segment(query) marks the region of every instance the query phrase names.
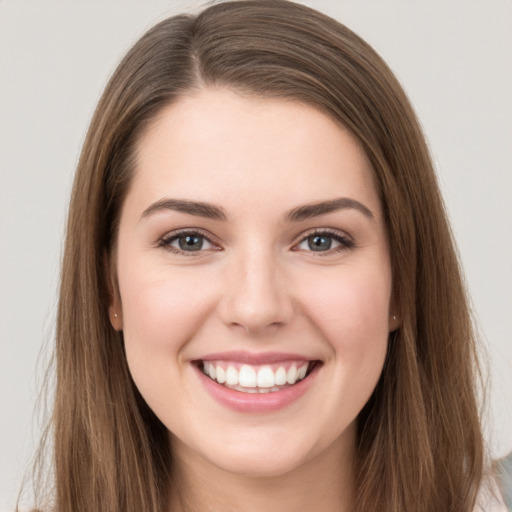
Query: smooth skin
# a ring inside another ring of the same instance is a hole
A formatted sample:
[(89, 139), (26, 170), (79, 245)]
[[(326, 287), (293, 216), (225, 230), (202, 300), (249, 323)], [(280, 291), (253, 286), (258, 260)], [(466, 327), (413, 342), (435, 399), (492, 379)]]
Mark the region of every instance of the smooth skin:
[[(382, 210), (369, 161), (351, 133), (314, 107), (292, 101), (247, 96), (222, 87), (196, 90), (162, 111), (139, 140), (135, 175), (122, 208), (115, 260), (119, 289), (110, 309), (112, 325), (123, 331), (128, 363), (133, 378), (144, 399), (169, 430), (183, 500), (194, 510), (252, 512), (347, 511), (351, 510), (356, 417), (373, 391), (384, 365), (389, 333), (398, 326), (392, 298), (392, 274)], [(257, 414), (230, 410), (208, 395), (192, 362), (211, 353), (234, 350), (254, 353), (287, 352), (322, 361), (322, 366), (304, 396), (278, 411)], [(344, 198), (332, 212), (309, 210), (309, 216), (291, 215), (298, 207)], [(168, 199), (212, 205), (213, 209), (179, 207)], [(182, 510), (180, 502), (172, 502), (173, 510)]]

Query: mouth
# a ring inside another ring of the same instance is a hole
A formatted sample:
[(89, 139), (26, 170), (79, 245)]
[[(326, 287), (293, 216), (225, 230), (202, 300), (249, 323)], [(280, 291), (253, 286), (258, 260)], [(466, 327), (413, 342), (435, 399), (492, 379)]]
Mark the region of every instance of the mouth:
[(257, 393), (261, 394), (278, 392), (291, 387), (309, 376), (315, 367), (320, 365), (321, 361), (305, 361), (301, 360), (259, 365), (243, 364), (238, 362), (217, 360), (200, 360), (195, 363), (203, 374), (218, 384), (230, 389), (245, 393)]
[(206, 358), (192, 361), (192, 365), (207, 392), (220, 404), (238, 412), (266, 413), (276, 411), (285, 407), (294, 402), (307, 393), (323, 365), (322, 361), (282, 355), (253, 356), (240, 353), (211, 355)]

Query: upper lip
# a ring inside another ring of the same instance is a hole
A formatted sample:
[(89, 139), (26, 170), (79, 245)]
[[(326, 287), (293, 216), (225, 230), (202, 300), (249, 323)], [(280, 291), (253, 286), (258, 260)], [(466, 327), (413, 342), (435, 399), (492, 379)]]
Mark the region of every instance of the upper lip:
[(259, 365), (277, 363), (285, 361), (312, 361), (317, 359), (298, 354), (277, 352), (270, 352), (256, 353), (244, 351), (228, 351), (226, 352), (211, 353), (197, 359), (203, 361), (230, 361), (248, 364), (251, 365)]

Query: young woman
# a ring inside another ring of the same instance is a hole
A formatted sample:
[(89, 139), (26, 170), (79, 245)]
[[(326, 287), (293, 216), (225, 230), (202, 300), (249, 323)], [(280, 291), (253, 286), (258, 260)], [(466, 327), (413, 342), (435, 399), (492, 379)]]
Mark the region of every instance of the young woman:
[(57, 387), (52, 423), (55, 475), (52, 503), (56, 511), (301, 511), (472, 511), (482, 485), (485, 458), (475, 393), (479, 373), (472, 324), (454, 246), (424, 138), (401, 86), (374, 50), (344, 26), (312, 9), (282, 0), (217, 3), (196, 16), (178, 16), (163, 21), (143, 36), (118, 66), (99, 103), (84, 144), (71, 199), (62, 275), (56, 345)]

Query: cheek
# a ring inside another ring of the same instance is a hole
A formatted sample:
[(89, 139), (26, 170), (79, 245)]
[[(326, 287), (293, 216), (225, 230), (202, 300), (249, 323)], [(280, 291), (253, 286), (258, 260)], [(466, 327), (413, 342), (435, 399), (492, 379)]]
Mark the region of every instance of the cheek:
[(337, 377), (340, 381), (349, 382), (355, 386), (359, 385), (363, 394), (371, 392), (380, 375), (386, 354), (389, 334), (389, 315), (391, 288), (390, 272), (372, 268), (357, 268), (348, 267), (341, 269), (337, 269), (316, 282), (316, 286), (310, 286), (307, 301), (308, 315), (315, 327), (329, 346), (335, 366), (338, 370)]
[(384, 274), (376, 272), (354, 272), (347, 272), (343, 279), (339, 279), (336, 286), (326, 286), (321, 297), (317, 297), (315, 310), (310, 313), (321, 330), (322, 336), (329, 344), (332, 355), (332, 365), (328, 365), (332, 381), (332, 392), (326, 409), (333, 411), (333, 431), (342, 430), (357, 417), (371, 395), (381, 375), (387, 352), (389, 333), (390, 280)]
[(209, 301), (209, 292), (205, 284), (209, 282), (198, 273), (184, 271), (180, 272), (158, 271), (131, 266), (124, 279), (120, 268), (120, 293), (122, 300), (123, 322), (123, 328), (125, 336), (132, 337), (157, 345), (161, 343), (168, 345), (170, 341), (174, 339), (179, 343), (180, 338), (185, 337), (188, 331), (197, 321), (202, 311), (206, 308)]
[(304, 295), (309, 297), (307, 302), (310, 315), (315, 318), (315, 322), (327, 334), (332, 334), (327, 337), (333, 341), (351, 340), (360, 337), (366, 337), (370, 331), (384, 332), (387, 337), (389, 326), (389, 313), (391, 293), (391, 282), (390, 273), (387, 269), (357, 268), (348, 266), (341, 269), (334, 269), (320, 277), (317, 274), (315, 282), (311, 282), (304, 291)]
[[(118, 273), (120, 293), (122, 301), (123, 333), (127, 362), (133, 379), (138, 389), (152, 410), (168, 425), (173, 425), (171, 418), (166, 416), (168, 412), (186, 402), (186, 390), (179, 384), (183, 378), (184, 367), (182, 357), (183, 350), (201, 327), (211, 308), (212, 298), (212, 288), (204, 287), (208, 280), (197, 270), (182, 269), (172, 272), (167, 268), (137, 262), (133, 260), (127, 262), (119, 261)], [(170, 389), (176, 391), (169, 393)]]

